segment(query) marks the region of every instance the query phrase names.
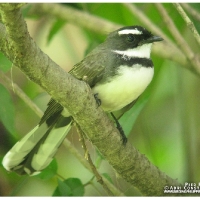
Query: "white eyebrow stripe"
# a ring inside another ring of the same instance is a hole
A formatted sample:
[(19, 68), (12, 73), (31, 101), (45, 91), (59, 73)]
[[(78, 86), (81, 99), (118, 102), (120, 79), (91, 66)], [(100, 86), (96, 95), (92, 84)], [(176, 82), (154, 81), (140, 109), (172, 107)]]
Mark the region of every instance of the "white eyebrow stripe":
[(130, 34), (141, 35), (142, 33), (142, 31), (140, 31), (137, 29), (126, 29), (124, 30), (118, 31), (119, 36), (120, 35), (125, 34)]

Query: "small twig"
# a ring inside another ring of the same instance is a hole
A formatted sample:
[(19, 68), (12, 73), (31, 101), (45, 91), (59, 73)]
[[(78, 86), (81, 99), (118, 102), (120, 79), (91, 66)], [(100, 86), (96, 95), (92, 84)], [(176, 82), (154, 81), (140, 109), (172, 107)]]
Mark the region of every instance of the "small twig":
[[(63, 145), (64, 143), (64, 145), (67, 149), (70, 152), (74, 155), (83, 166), (91, 172), (92, 172), (91, 166), (89, 164), (86, 160), (79, 152), (71, 143), (69, 140), (65, 139)], [(103, 179), (103, 180), (115, 196), (124, 196), (124, 194), (117, 188), (106, 179), (107, 178), (102, 177)]]
[(70, 6), (64, 6), (60, 4), (50, 4), (42, 3), (44, 4), (39, 4), (35, 3), (37, 4), (33, 4), (29, 12), (30, 14), (33, 13), (37, 13), (37, 15), (53, 15), (53, 16), (73, 23), (81, 27), (81, 26), (86, 28), (88, 29), (92, 29), (93, 31), (99, 33), (97, 34), (104, 33), (102, 34), (108, 33), (116, 29), (121, 27), (122, 25), (115, 23), (97, 16), (91, 14), (87, 12), (83, 12), (77, 9), (75, 9)]
[(97, 188), (93, 182), (93, 180), (95, 177), (94, 175), (88, 182), (84, 184), (84, 188), (85, 187), (89, 185), (92, 185), (95, 190), (101, 195), (101, 193), (98, 188)]
[(195, 69), (199, 74), (200, 72), (199, 64), (200, 64), (198, 59), (191, 49), (188, 45), (184, 38), (183, 38), (181, 34), (176, 27), (174, 23), (168, 14), (166, 10), (162, 4), (158, 3), (156, 4), (155, 4), (158, 10), (163, 18), (164, 21), (169, 30), (176, 41), (178, 45), (185, 55), (189, 62), (193, 67), (193, 69), (190, 65), (191, 70)]
[(14, 92), (29, 106), (40, 118), (43, 114), (43, 113), (31, 100), (21, 89), (17, 84), (13, 83), (13, 81), (9, 78), (1, 71), (0, 72), (1, 81), (2, 80), (4, 81), (7, 87), (9, 87), (10, 90), (14, 90)]
[(105, 190), (109, 195), (109, 196), (113, 196), (114, 194), (112, 192), (105, 183), (102, 178), (102, 177), (97, 170), (94, 164), (93, 163), (88, 150), (86, 145), (82, 130), (81, 129), (77, 123), (76, 124), (77, 132), (78, 132), (80, 139), (81, 145), (82, 143), (82, 148), (84, 149), (85, 153), (85, 157), (88, 162), (89, 163), (93, 173), (94, 173), (95, 177), (96, 177), (97, 181), (98, 182), (102, 185)]
[(179, 3), (174, 3), (174, 5), (177, 10), (182, 17), (186, 24), (193, 34), (193, 35), (197, 42), (200, 47), (200, 37), (193, 23), (187, 15)]
[(94, 183), (93, 180), (95, 177), (94, 175), (88, 182), (84, 184), (84, 188), (85, 187), (89, 185), (92, 185), (95, 190), (96, 190), (98, 194), (102, 196), (102, 193), (97, 187)]
[(89, 181), (84, 184), (84, 186), (86, 186), (92, 184), (93, 180), (95, 177), (94, 175)]
[(200, 13), (190, 6), (188, 3), (183, 3), (185, 4), (181, 4), (184, 9), (187, 10), (187, 11), (192, 17), (200, 22)]
[(56, 176), (57, 176), (64, 181), (66, 179), (64, 177), (57, 173), (56, 172)]

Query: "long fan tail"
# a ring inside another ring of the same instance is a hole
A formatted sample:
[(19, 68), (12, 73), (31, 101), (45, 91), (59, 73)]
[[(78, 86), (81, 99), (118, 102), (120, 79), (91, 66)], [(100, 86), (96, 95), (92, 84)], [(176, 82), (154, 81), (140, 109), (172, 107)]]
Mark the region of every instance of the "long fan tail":
[[(37, 126), (14, 145), (8, 153), (4, 157), (2, 163), (4, 167), (7, 171), (14, 171), (19, 174), (26, 174), (33, 175), (37, 174), (42, 170), (48, 166), (52, 160), (59, 147), (69, 131), (71, 127), (72, 122), (71, 117), (64, 117), (61, 115), (59, 115), (59, 118), (54, 121), (50, 126), (45, 122)], [(64, 122), (65, 124), (61, 123)]]

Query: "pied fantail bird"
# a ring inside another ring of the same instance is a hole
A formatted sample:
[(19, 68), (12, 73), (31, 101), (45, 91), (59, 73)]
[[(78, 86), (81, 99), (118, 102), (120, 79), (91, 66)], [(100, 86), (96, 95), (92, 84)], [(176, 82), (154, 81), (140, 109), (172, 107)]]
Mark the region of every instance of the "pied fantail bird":
[[(153, 35), (151, 32), (140, 26), (127, 26), (110, 33), (104, 42), (91, 51), (84, 59), (75, 65), (69, 72), (72, 75), (76, 78), (81, 80), (85, 77), (87, 77), (87, 82), (90, 86), (94, 94), (100, 100), (103, 111), (110, 113), (121, 109), (135, 101), (143, 92), (152, 80), (154, 73), (153, 63), (150, 57), (152, 43), (163, 40), (161, 37)], [(7, 171), (14, 171), (20, 174), (25, 174), (34, 175), (41, 171), (49, 165), (62, 142), (65, 138), (71, 127), (73, 119), (67, 109), (65, 108), (53, 99), (51, 99), (45, 112), (38, 125), (13, 146), (3, 159), (3, 165)], [(122, 133), (123, 141), (127, 140)]]

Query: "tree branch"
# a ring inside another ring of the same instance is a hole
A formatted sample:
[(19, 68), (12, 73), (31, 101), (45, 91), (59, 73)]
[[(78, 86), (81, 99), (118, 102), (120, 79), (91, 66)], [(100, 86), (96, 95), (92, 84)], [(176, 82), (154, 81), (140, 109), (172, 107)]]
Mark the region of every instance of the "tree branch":
[(43, 113), (26, 95), (17, 84), (13, 83), (12, 80), (10, 80), (1, 70), (0, 72), (0, 76), (3, 81), (6, 85), (7, 87), (8, 85), (9, 89), (14, 91), (14, 93), (18, 95), (32, 110), (40, 117), (42, 117)]
[(174, 5), (177, 10), (185, 22), (187, 26), (188, 26), (194, 37), (199, 46), (200, 46), (200, 37), (193, 23), (187, 15), (179, 3), (174, 3)]
[[(30, 10), (30, 14), (48, 15), (62, 19), (77, 25), (88, 29), (101, 34), (105, 34), (112, 31), (117, 29), (123, 26), (106, 20), (88, 13), (81, 11), (75, 9), (68, 6), (64, 6), (57, 4), (34, 4)], [(163, 42), (153, 47), (153, 53), (154, 53), (166, 59), (168, 59), (180, 64), (181, 66), (186, 68), (190, 70), (195, 74), (200, 76), (200, 72), (193, 69), (190, 63), (180, 49), (163, 33), (161, 29), (160, 29), (150, 22), (144, 14), (132, 4), (125, 4), (126, 7), (143, 23), (153, 31), (164, 38)], [(165, 49), (165, 51), (162, 50)]]
[[(58, 66), (46, 55), (39, 49), (33, 40), (29, 36), (26, 24), (18, 7), (18, 4), (0, 4), (2, 20), (5, 25), (7, 36), (6, 44), (9, 45), (9, 51), (4, 48), (5, 52), (14, 64), (14, 65), (18, 67), (32, 80), (43, 88), (56, 100), (69, 110), (74, 119), (80, 126), (83, 131), (97, 148), (105, 158), (122, 177), (140, 190), (143, 194), (152, 196), (159, 195), (164, 195), (163, 191), (164, 186), (169, 185), (181, 185), (177, 181), (167, 176), (151, 163), (145, 156), (141, 154), (128, 142), (126, 146), (122, 145), (120, 134), (111, 121), (100, 107), (97, 108), (92, 92), (85, 82), (77, 80)], [(1, 39), (1, 43), (5, 44)]]
[(199, 75), (200, 71), (200, 59), (197, 53), (196, 56), (184, 39), (181, 34), (176, 27), (174, 23), (170, 17), (169, 16), (166, 10), (162, 4), (158, 3), (156, 6), (161, 15), (162, 16), (165, 23), (172, 35), (176, 41), (178, 45), (182, 51), (185, 55), (185, 56), (188, 60), (191, 65), (188, 65), (188, 68), (189, 66), (191, 70), (195, 70)]
[(80, 11), (69, 6), (63, 6), (59, 4), (48, 4), (44, 3), (46, 4), (35, 4), (31, 7), (30, 11), (30, 15), (32, 13), (42, 15), (47, 15), (62, 19), (85, 28), (101, 34), (105, 34), (110, 32), (121, 27), (123, 25), (114, 23), (102, 18), (89, 14), (90, 13)]
[(191, 16), (200, 22), (200, 13), (194, 9), (187, 3), (182, 3), (182, 5), (181, 3), (182, 7), (186, 8), (184, 9), (187, 10), (188, 14), (189, 12)]

